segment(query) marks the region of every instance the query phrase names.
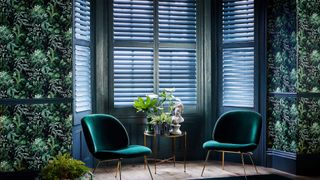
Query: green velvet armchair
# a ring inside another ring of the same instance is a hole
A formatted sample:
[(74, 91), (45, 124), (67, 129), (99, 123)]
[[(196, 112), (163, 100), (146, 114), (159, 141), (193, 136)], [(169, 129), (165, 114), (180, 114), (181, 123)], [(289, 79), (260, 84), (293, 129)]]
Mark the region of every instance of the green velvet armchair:
[(101, 162), (111, 160), (118, 160), (117, 166), (116, 177), (118, 171), (121, 180), (121, 163), (122, 159), (127, 158), (131, 158), (140, 157), (144, 156), (144, 160), (146, 163), (152, 180), (153, 178), (149, 166), (147, 162), (146, 156), (153, 152), (147, 147), (138, 145), (130, 145), (128, 134), (125, 128), (119, 120), (114, 117), (110, 115), (102, 114), (92, 114), (86, 116), (82, 118), (81, 123), (83, 130), (84, 136), (89, 150), (93, 157), (97, 159), (98, 163), (92, 172), (94, 173), (96, 168), (98, 167)]
[(258, 173), (257, 169), (253, 162), (252, 153), (257, 147), (259, 143), (261, 131), (262, 124), (262, 120), (261, 115), (255, 112), (246, 110), (238, 110), (234, 111), (230, 111), (225, 113), (220, 116), (215, 125), (212, 136), (212, 140), (207, 141), (203, 145), (203, 149), (207, 150), (207, 154), (201, 176), (203, 175), (210, 152), (213, 151), (218, 151), (222, 152), (222, 169), (224, 169), (224, 152), (235, 153), (239, 153), (241, 156), (242, 163), (244, 170), (245, 178), (246, 176), (246, 171), (245, 171), (243, 155), (245, 154), (249, 156), (252, 163), (255, 168), (256, 172)]

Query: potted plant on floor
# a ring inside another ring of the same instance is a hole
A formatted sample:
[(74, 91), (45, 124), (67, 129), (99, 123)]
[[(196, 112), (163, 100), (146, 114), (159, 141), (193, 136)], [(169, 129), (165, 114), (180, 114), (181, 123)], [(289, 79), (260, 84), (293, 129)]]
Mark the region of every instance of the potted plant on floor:
[(85, 163), (81, 161), (73, 159), (70, 155), (71, 154), (61, 154), (57, 156), (52, 160), (50, 160), (48, 164), (42, 169), (41, 174), (42, 178), (45, 179), (51, 180), (70, 179), (92, 179), (92, 173), (91, 173), (89, 168), (85, 166)]

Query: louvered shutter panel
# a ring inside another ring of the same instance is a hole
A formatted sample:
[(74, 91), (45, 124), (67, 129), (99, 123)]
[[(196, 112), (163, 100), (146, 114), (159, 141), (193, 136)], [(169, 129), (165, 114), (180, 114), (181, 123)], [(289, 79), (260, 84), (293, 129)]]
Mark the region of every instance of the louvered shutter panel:
[(91, 62), (90, 27), (90, 0), (75, 0), (75, 4), (74, 27), (75, 30), (74, 35), (75, 39), (74, 46), (74, 69), (75, 67), (74, 74), (75, 78), (74, 79), (74, 91), (75, 93), (74, 100), (75, 112), (91, 111), (92, 107), (91, 100)]
[[(163, 0), (159, 0), (159, 38), (160, 42), (159, 57), (159, 87), (160, 91), (166, 88), (175, 88), (175, 96), (180, 98), (184, 105), (195, 105), (197, 101), (196, 80), (196, 0), (181, 0), (177, 1)], [(172, 43), (173, 47), (169, 48), (161, 48), (163, 43)], [(173, 48), (178, 45), (182, 48)]]
[(223, 73), (222, 71), (223, 79), (223, 106), (242, 107), (254, 107), (254, 0), (223, 0), (222, 19), (222, 51)]
[[(143, 97), (147, 94), (150, 94), (154, 92), (154, 79), (153, 75), (154, 63), (153, 48), (154, 34), (154, 30), (153, 26), (154, 20), (153, 0), (143, 0), (139, 1), (123, 0), (113, 0), (113, 41), (114, 45), (113, 50), (113, 62), (114, 108), (132, 106), (133, 102), (138, 96)], [(136, 42), (141, 43), (146, 43), (144, 47), (136, 47)]]
[(177, 1), (163, 0), (159, 0), (159, 35), (160, 43), (165, 42), (180, 43), (178, 42), (195, 43), (196, 41), (196, 5), (195, 0), (185, 0)]
[(75, 100), (75, 104), (76, 112), (80, 112), (84, 111), (91, 110), (91, 83), (90, 58), (91, 57), (90, 52), (90, 48), (88, 47), (76, 45), (75, 48)]
[(121, 0), (114, 0), (113, 5), (113, 37), (115, 42), (123, 40), (124, 41), (153, 41), (153, 0), (141, 0), (137, 1)]
[(175, 49), (162, 48), (164, 49), (160, 49), (159, 56), (159, 80), (160, 92), (166, 88), (175, 88), (175, 96), (180, 98), (184, 105), (196, 105), (196, 53), (195, 49), (173, 48)]
[(75, 37), (76, 39), (90, 41), (90, 1), (88, 0), (75, 0)]
[(122, 47), (114, 47), (114, 107), (122, 107), (132, 105), (134, 100), (139, 96), (141, 97), (145, 97), (145, 95), (153, 93), (153, 81), (153, 48), (144, 48)]

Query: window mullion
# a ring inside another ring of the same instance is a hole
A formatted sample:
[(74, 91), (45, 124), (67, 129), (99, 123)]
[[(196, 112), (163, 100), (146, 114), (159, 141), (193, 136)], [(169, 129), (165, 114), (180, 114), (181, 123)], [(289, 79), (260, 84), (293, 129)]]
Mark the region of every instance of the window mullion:
[(158, 7), (159, 3), (158, 0), (153, 0), (154, 8), (154, 19), (153, 23), (154, 31), (154, 46), (153, 44), (154, 52), (154, 88), (154, 93), (158, 93), (159, 91), (159, 18)]

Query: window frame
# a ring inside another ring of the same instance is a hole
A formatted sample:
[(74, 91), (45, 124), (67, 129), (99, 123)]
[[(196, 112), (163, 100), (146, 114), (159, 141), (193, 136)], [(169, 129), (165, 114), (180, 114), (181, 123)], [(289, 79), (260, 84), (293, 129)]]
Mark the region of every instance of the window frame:
[[(194, 48), (196, 51), (196, 105), (192, 106), (185, 106), (185, 110), (184, 115), (191, 116), (200, 113), (201, 103), (203, 101), (201, 97), (203, 88), (203, 77), (203, 71), (199, 71), (202, 69), (202, 48), (200, 39), (202, 30), (201, 26), (202, 24), (201, 20), (200, 3), (202, 3), (202, 0), (196, 0), (196, 42), (194, 46), (190, 46), (190, 43), (183, 43), (175, 44), (175, 42), (164, 43), (160, 43), (159, 35), (158, 20), (158, 10), (159, 4), (158, 0), (153, 0), (154, 6), (154, 16), (157, 16), (154, 19), (154, 41), (145, 43), (143, 42), (139, 43), (133, 42), (135, 43), (130, 44), (130, 48), (135, 46), (139, 47), (154, 48), (154, 73), (158, 78), (154, 80), (154, 93), (158, 93), (159, 87), (159, 52), (160, 48), (169, 48), (173, 47), (177, 48)], [(107, 112), (113, 114), (120, 116), (136, 117), (135, 116), (143, 117), (143, 114), (141, 113), (136, 114), (135, 109), (129, 106), (127, 107), (114, 107), (114, 85), (113, 66), (114, 68), (113, 51), (114, 44), (113, 37), (113, 0), (107, 2), (108, 12), (107, 14), (108, 18), (107, 28), (108, 34), (108, 59), (108, 73), (107, 71), (108, 79), (108, 101)], [(129, 44), (122, 43), (118, 43), (118, 45), (125, 47)], [(123, 111), (127, 111), (125, 115), (123, 115)]]

